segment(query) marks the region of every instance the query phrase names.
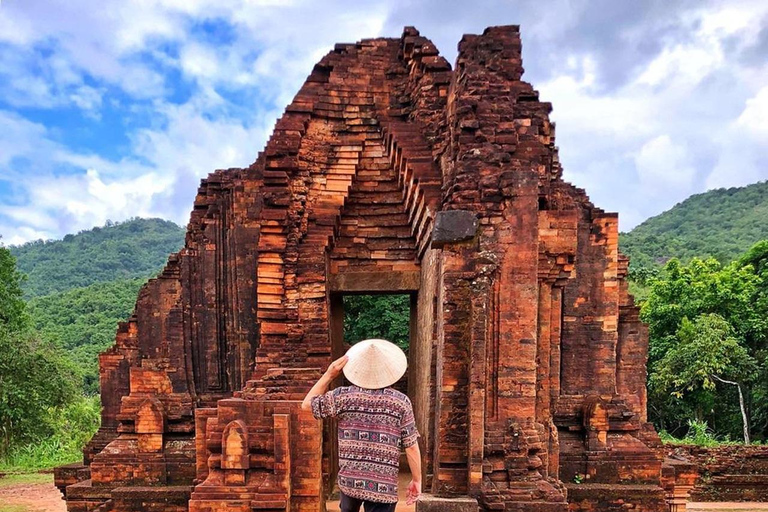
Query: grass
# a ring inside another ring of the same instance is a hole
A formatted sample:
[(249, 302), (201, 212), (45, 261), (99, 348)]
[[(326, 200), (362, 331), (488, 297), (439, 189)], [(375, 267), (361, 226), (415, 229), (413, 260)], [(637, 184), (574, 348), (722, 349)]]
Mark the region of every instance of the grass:
[(51, 483), (53, 480), (53, 475), (49, 473), (16, 473), (6, 475), (0, 479), (0, 488), (18, 485), (30, 485)]
[(78, 444), (71, 443), (62, 443), (59, 439), (54, 438), (22, 446), (12, 450), (6, 457), (0, 460), (0, 473), (29, 473), (49, 469), (81, 460), (82, 454)]
[[(689, 431), (682, 439), (675, 437), (663, 430), (658, 433), (663, 443), (668, 444), (687, 444), (705, 447), (714, 447), (728, 445), (740, 445), (744, 443), (738, 441), (734, 441), (726, 437), (717, 436), (708, 426), (706, 422), (702, 422), (694, 420), (688, 420)], [(760, 444), (758, 441), (751, 444)]]
[(24, 505), (0, 505), (0, 512), (37, 512), (41, 509), (34, 508)]

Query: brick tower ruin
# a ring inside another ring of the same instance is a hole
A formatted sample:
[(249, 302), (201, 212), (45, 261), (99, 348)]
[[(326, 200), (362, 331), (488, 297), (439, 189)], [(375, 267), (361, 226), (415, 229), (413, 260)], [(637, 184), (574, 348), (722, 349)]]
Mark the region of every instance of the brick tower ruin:
[(655, 431), (646, 421), (647, 331), (626, 288), (627, 259), (618, 252), (617, 215), (595, 208), (583, 191), (563, 181), (549, 115), (551, 108), (522, 77), (521, 45), (518, 27), (493, 27), (461, 40), (455, 69), (412, 27), (401, 36), (338, 45), (315, 66), (253, 166), (217, 171), (201, 182), (183, 248), (140, 292), (133, 316), (119, 327), (115, 345), (100, 356), (102, 426), (85, 451), (84, 464), (59, 468), (55, 474), (70, 512), (181, 512), (322, 511), (334, 484), (334, 432), (299, 409), (301, 399), (329, 362), (343, 353), (343, 295), (359, 293), (406, 293), (412, 296), (408, 384), (421, 436), (427, 496), (418, 509), (546, 512), (616, 510), (630, 503), (636, 512), (658, 512), (683, 502), (674, 469), (664, 468)]

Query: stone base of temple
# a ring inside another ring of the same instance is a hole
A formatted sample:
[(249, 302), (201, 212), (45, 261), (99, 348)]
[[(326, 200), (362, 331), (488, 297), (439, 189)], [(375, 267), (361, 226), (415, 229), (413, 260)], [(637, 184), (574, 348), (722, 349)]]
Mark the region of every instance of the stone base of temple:
[[(689, 484), (696, 486), (690, 489), (691, 501), (699, 502), (722, 501), (741, 501), (768, 502), (768, 446), (755, 445), (749, 446), (740, 445), (713, 447), (689, 446), (664, 446), (665, 450), (671, 459), (683, 459), (692, 464), (694, 470), (702, 476), (698, 481)], [(676, 486), (680, 487), (679, 478)]]
[(82, 463), (74, 463), (58, 467), (54, 469), (54, 482), (56, 486), (66, 498), (66, 488), (71, 485), (90, 479), (90, 467), (85, 465)]
[(662, 468), (662, 476), (661, 483), (664, 488), (669, 509), (669, 512), (684, 512), (686, 511), (691, 492), (699, 477), (695, 462), (677, 454), (665, 458)]
[[(480, 509), (480, 505), (477, 499), (468, 496), (448, 498), (446, 497), (439, 497), (428, 494), (424, 494), (419, 500), (416, 505), (416, 512), (478, 512)], [(564, 502), (501, 501), (494, 503), (485, 505), (481, 510), (502, 510), (506, 512), (566, 512), (568, 509), (568, 504)]]
[(67, 501), (67, 512), (89, 512), (97, 509), (109, 501), (111, 497), (112, 488), (102, 487), (94, 487), (91, 480), (89, 479), (70, 485), (66, 487), (65, 497)]
[(112, 502), (110, 512), (134, 512), (138, 510), (145, 512), (187, 512), (191, 490), (191, 486), (165, 486), (161, 487), (125, 487), (117, 488), (112, 491)]
[[(497, 510), (502, 510), (505, 512), (569, 512), (568, 504), (559, 502), (555, 503), (547, 502), (504, 502), (502, 508), (494, 509)], [(487, 508), (487, 510), (494, 510), (491, 508)]]
[(88, 479), (66, 487), (67, 512), (89, 512), (98, 510), (100, 512), (134, 512), (138, 510), (145, 512), (187, 512), (192, 486), (137, 486), (112, 488), (103, 486), (94, 486), (92, 481)]
[(469, 497), (445, 498), (433, 496), (425, 493), (416, 504), (416, 512), (478, 512), (479, 508), (477, 500)]
[(630, 505), (633, 512), (666, 512), (668, 508), (665, 492), (660, 486), (650, 485), (591, 484), (566, 484), (570, 512), (602, 512), (625, 511)]

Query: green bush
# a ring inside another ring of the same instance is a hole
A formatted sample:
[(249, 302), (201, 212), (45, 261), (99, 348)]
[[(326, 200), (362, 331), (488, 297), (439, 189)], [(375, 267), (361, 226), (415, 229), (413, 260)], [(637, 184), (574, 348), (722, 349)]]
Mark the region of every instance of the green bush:
[(50, 435), (12, 446), (6, 455), (0, 458), (0, 472), (22, 472), (42, 470), (82, 460), (82, 449), (98, 429), (100, 418), (100, 406), (98, 397), (90, 397), (81, 397), (62, 407), (50, 409), (44, 420), (50, 431)]
[(727, 436), (721, 439), (715, 433), (705, 421), (688, 420), (688, 433), (682, 438), (678, 438), (670, 434), (666, 430), (662, 430), (658, 433), (662, 441), (667, 444), (690, 444), (705, 447), (710, 447), (719, 446), (725, 444), (735, 444)]

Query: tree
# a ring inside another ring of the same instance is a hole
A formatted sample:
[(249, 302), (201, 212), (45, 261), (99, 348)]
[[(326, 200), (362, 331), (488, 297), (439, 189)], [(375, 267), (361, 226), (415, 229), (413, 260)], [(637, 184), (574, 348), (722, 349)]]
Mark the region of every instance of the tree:
[(28, 332), (14, 332), (0, 328), (0, 456), (5, 455), (12, 446), (35, 440), (54, 433), (51, 422), (53, 410), (66, 406), (78, 397), (80, 379), (70, 362), (50, 344), (38, 339)]
[(21, 297), (21, 284), (23, 277), (16, 269), (14, 258), (6, 248), (0, 246), (0, 456), (5, 456), (13, 443), (28, 441), (51, 433), (51, 410), (66, 405), (76, 397), (78, 389), (76, 384), (79, 380), (71, 365), (52, 345), (41, 340), (31, 332), (25, 304)]
[(686, 393), (701, 387), (705, 390), (714, 391), (718, 382), (736, 387), (738, 391), (744, 440), (746, 444), (750, 444), (749, 422), (741, 382), (748, 381), (754, 378), (757, 364), (735, 336), (732, 327), (724, 318), (716, 314), (700, 315), (693, 323), (684, 317), (680, 328), (676, 334), (677, 342), (661, 359), (652, 377), (652, 384), (663, 390), (671, 390), (674, 395), (680, 398)]
[[(685, 265), (674, 259), (670, 260), (658, 276), (650, 278), (647, 298), (642, 305), (641, 318), (649, 324), (650, 338), (648, 367), (649, 373), (649, 415), (658, 428), (674, 431), (687, 428), (688, 420), (708, 421), (719, 435), (743, 435), (744, 417), (739, 404), (739, 392), (754, 432), (762, 439), (768, 434), (768, 370), (765, 365), (768, 353), (768, 241), (755, 244), (740, 260), (724, 265), (712, 258), (705, 260), (695, 258)], [(686, 319), (695, 324), (699, 316), (716, 314), (730, 326), (731, 335), (758, 365), (760, 375), (750, 379), (735, 381), (717, 373), (720, 378), (740, 383), (716, 391), (710, 386), (697, 386), (678, 398), (653, 385), (659, 381), (660, 364), (664, 357), (680, 343), (680, 331)]]
[(8, 249), (0, 246), (0, 328), (4, 328), (12, 331), (18, 331), (28, 326), (29, 320), (23, 298), (22, 283), (25, 277), (16, 269), (16, 260)]
[(138, 291), (145, 281), (144, 279), (117, 279), (110, 282), (96, 283), (86, 287), (73, 289), (44, 296), (31, 298), (28, 303), (29, 314), (35, 329), (44, 339), (49, 340), (67, 352), (68, 357), (78, 368), (83, 377), (83, 390), (88, 394), (97, 394), (99, 382), (98, 363), (98, 355), (114, 343), (118, 322), (126, 320), (130, 316), (135, 304)]
[(350, 295), (344, 297), (344, 337), (346, 342), (353, 343), (369, 338), (382, 338), (391, 341), (407, 351), (409, 342), (410, 296), (403, 294), (399, 295)]

